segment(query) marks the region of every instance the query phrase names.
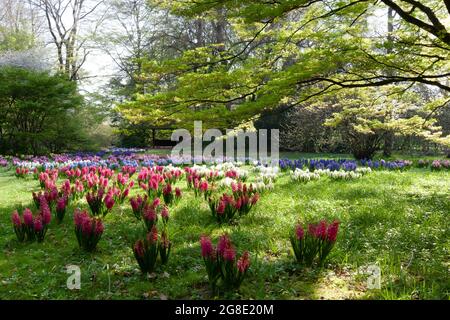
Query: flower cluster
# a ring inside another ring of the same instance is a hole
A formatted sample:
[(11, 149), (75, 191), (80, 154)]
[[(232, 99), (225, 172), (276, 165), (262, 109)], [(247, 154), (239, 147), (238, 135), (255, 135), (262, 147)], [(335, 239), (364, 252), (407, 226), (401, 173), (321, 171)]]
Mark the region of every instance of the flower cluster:
[(63, 197), (58, 198), (56, 202), (56, 210), (55, 208), (56, 214), (56, 218), (58, 223), (60, 223), (63, 221), (66, 211), (66, 209), (68, 205), (68, 198), (65, 196), (61, 196)]
[(12, 216), (12, 220), (15, 233), (19, 242), (28, 241), (35, 241), (42, 242), (44, 239), (49, 225), (51, 220), (51, 214), (50, 209), (44, 198), (42, 198), (41, 209), (34, 216), (30, 209), (25, 209), (22, 214), (22, 218), (19, 214), (17, 210), (13, 212)]
[(106, 193), (103, 188), (99, 188), (98, 190), (87, 193), (86, 198), (87, 201), (92, 214), (95, 216), (105, 216), (111, 211), (114, 206), (115, 202), (114, 198), (114, 194), (110, 192)]
[(165, 204), (169, 206), (173, 203), (177, 203), (181, 199), (182, 195), (181, 189), (177, 187), (174, 190), (169, 182), (164, 186), (163, 191), (163, 197)]
[(323, 265), (328, 255), (335, 244), (339, 228), (339, 221), (328, 224), (324, 219), (317, 224), (310, 223), (306, 231), (303, 226), (304, 225), (298, 224), (294, 231), (290, 236), (290, 240), (292, 245), (295, 256), (298, 262), (307, 266), (312, 266), (317, 258), (319, 265)]
[(214, 197), (208, 197), (208, 203), (213, 217), (216, 218), (219, 223), (229, 222), (233, 220), (236, 214), (240, 216), (248, 214), (254, 205), (259, 201), (260, 196), (251, 184), (248, 188), (246, 184), (240, 182), (231, 184), (232, 190), (232, 195), (225, 193), (218, 199)]
[(311, 181), (318, 180), (320, 177), (319, 173), (315, 172), (310, 172), (309, 169), (303, 170), (296, 168), (294, 172), (293, 170), (290, 175), (292, 181), (301, 182), (305, 183)]
[(114, 184), (113, 192), (115, 196), (114, 198), (117, 203), (122, 204), (128, 196), (130, 191), (133, 187), (134, 185), (134, 181), (130, 180), (130, 176), (127, 174), (118, 173), (116, 177), (116, 180)]
[(164, 226), (166, 226), (169, 220), (169, 211), (167, 206), (163, 206), (159, 198), (156, 198), (150, 205), (149, 203), (145, 204), (142, 210), (142, 218), (146, 227), (149, 231), (156, 225), (159, 219), (159, 216), (161, 216)]
[(194, 193), (196, 197), (203, 195), (206, 201), (210, 196), (211, 196), (214, 190), (214, 185), (207, 182), (209, 181), (205, 180), (195, 179), (193, 183), (193, 187)]
[(235, 249), (228, 235), (224, 234), (219, 239), (217, 248), (214, 247), (209, 237), (203, 235), (200, 239), (201, 252), (205, 265), (210, 285), (214, 292), (218, 287), (227, 290), (238, 290), (245, 277), (250, 266), (249, 252), (245, 251), (239, 259)]
[(17, 167), (15, 171), (15, 176), (18, 178), (24, 178), (28, 176), (29, 172), (30, 172), (28, 168), (21, 167)]
[(159, 255), (161, 264), (163, 265), (167, 263), (169, 258), (172, 245), (165, 229), (159, 236), (157, 228), (155, 224), (151, 229), (146, 235), (143, 239), (138, 239), (134, 244), (132, 248), (135, 257), (142, 273), (152, 273), (155, 269), (155, 268)]
[(450, 160), (435, 160), (431, 163), (430, 167), (432, 171), (439, 171), (445, 169), (450, 169)]
[(144, 208), (148, 205), (148, 196), (146, 195), (143, 196), (139, 195), (136, 197), (132, 197), (130, 200), (130, 204), (132, 208), (132, 211), (137, 220), (141, 220), (143, 215)]
[(330, 171), (328, 174), (329, 177), (333, 180), (351, 180), (361, 178), (362, 174), (354, 172), (355, 171)]
[(78, 243), (80, 247), (86, 251), (91, 252), (95, 250), (104, 230), (104, 226), (100, 218), (95, 217), (91, 217), (87, 211), (83, 211), (76, 209), (74, 213), (74, 217), (75, 231)]

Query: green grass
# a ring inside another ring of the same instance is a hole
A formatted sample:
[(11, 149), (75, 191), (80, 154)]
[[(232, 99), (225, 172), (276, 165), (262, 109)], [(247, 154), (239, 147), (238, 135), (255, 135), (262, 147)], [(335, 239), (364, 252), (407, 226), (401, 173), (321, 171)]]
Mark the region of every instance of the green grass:
[[(239, 251), (249, 250), (252, 258), (251, 269), (239, 292), (226, 295), (229, 299), (368, 299), (448, 299), (450, 288), (449, 278), (450, 220), (450, 176), (448, 172), (432, 172), (428, 169), (414, 169), (404, 172), (377, 171), (354, 181), (335, 182), (326, 178), (306, 184), (292, 183), (286, 173), (278, 179), (274, 191), (265, 193), (256, 208), (234, 226), (220, 226), (212, 219), (206, 202), (193, 197), (192, 193), (186, 190), (184, 181), (180, 185), (185, 193), (183, 200), (171, 210), (170, 233), (174, 245), (169, 264), (151, 277), (145, 277), (140, 274), (129, 244), (129, 235), (140, 226), (133, 218), (128, 203), (106, 217), (105, 232), (99, 244), (98, 251), (92, 254), (83, 253), (78, 247), (73, 228), (73, 207), (69, 209), (62, 225), (51, 224), (44, 243), (21, 244), (16, 241), (9, 215), (16, 208), (32, 206), (31, 192), (39, 189), (38, 181), (16, 179), (11, 171), (0, 171), (0, 299), (206, 299), (211, 298), (198, 243), (200, 234), (210, 234), (215, 238), (225, 231), (229, 232)], [(342, 220), (341, 230), (335, 247), (325, 268), (321, 270), (302, 269), (297, 266), (290, 250), (288, 234), (299, 219), (306, 221), (322, 218)], [(65, 266), (71, 264), (80, 265), (82, 273), (82, 288), (78, 292), (66, 289), (67, 276)], [(382, 274), (382, 289), (367, 289), (367, 275), (359, 271), (371, 264), (380, 265)], [(77, 206), (87, 207), (82, 200)]]

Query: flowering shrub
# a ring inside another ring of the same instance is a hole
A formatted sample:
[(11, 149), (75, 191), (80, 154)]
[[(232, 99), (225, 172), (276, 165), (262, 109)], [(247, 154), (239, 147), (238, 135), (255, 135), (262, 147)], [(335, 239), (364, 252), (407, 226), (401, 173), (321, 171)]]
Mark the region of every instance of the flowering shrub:
[(168, 238), (166, 230), (162, 232), (161, 236), (158, 235), (158, 230), (156, 226), (153, 226), (151, 229), (143, 239), (138, 239), (134, 244), (132, 249), (135, 257), (139, 265), (140, 269), (142, 273), (150, 273), (154, 271), (158, 258), (158, 253), (160, 257), (161, 264), (167, 264), (170, 254), (171, 247), (171, 243)]
[(238, 290), (244, 279), (250, 266), (249, 254), (247, 251), (243, 253), (241, 257), (237, 259), (236, 251), (227, 234), (223, 234), (219, 239), (217, 248), (214, 247), (209, 237), (203, 236), (200, 238), (201, 252), (205, 265), (210, 285), (213, 291), (214, 292), (218, 286), (226, 290)]
[(95, 250), (104, 230), (104, 226), (100, 218), (95, 217), (91, 217), (87, 211), (82, 211), (76, 208), (74, 215), (75, 231), (78, 243), (81, 248), (86, 251), (91, 252)]
[(294, 231), (290, 236), (290, 240), (292, 245), (295, 256), (298, 262), (307, 266), (312, 266), (317, 257), (318, 264), (322, 266), (335, 243), (339, 227), (339, 222), (335, 221), (329, 225), (324, 219), (319, 224), (309, 224), (306, 231), (301, 224), (297, 225)]
[(112, 209), (115, 203), (114, 196), (109, 192), (105, 194), (104, 188), (100, 188), (96, 191), (89, 192), (86, 196), (86, 199), (90, 208), (91, 212), (94, 216), (106, 216)]
[(31, 242), (36, 240), (41, 243), (44, 239), (49, 225), (51, 220), (51, 215), (50, 210), (47, 203), (46, 205), (44, 200), (46, 199), (42, 198), (42, 210), (40, 211), (34, 216), (31, 210), (27, 208), (23, 212), (21, 218), (17, 210), (13, 212), (12, 216), (12, 220), (15, 233), (19, 242), (22, 242), (26, 240)]

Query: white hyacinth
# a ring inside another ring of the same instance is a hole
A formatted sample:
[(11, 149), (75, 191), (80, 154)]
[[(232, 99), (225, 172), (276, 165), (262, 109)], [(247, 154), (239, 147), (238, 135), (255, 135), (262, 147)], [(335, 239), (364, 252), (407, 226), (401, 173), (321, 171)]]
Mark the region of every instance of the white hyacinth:
[(293, 181), (302, 182), (308, 182), (313, 180), (317, 180), (321, 177), (320, 176), (317, 172), (310, 172), (308, 169), (304, 170), (298, 168), (294, 171), (291, 171), (291, 175), (290, 173), (291, 178)]

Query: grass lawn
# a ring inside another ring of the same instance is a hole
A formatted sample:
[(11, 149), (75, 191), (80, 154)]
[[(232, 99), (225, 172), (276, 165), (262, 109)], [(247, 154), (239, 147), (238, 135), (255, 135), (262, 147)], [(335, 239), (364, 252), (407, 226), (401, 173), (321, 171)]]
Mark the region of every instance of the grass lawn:
[[(142, 276), (132, 253), (129, 237), (140, 225), (133, 217), (128, 201), (121, 208), (117, 207), (105, 219), (105, 231), (96, 252), (92, 254), (84, 253), (78, 248), (73, 225), (73, 205), (69, 208), (62, 226), (52, 221), (44, 243), (21, 244), (17, 242), (10, 219), (11, 212), (22, 207), (33, 207), (31, 192), (39, 190), (39, 182), (30, 178), (24, 180), (15, 178), (12, 171), (0, 171), (0, 299), (212, 299), (199, 247), (200, 234), (210, 234), (214, 240), (226, 230), (239, 251), (249, 250), (251, 255), (251, 268), (238, 293), (229, 294), (223, 298), (264, 299), (363, 299), (367, 298), (386, 299), (448, 299), (450, 290), (449, 272), (450, 262), (450, 172), (432, 172), (428, 169), (412, 169), (406, 172), (376, 171), (353, 181), (332, 181), (326, 178), (304, 184), (292, 182), (286, 172), (277, 180), (274, 190), (264, 193), (254, 211), (241, 219), (237, 225), (218, 225), (211, 215), (206, 201), (202, 198), (195, 198), (192, 191), (187, 191), (185, 180), (177, 184), (185, 191), (182, 201), (171, 209), (171, 219), (169, 227), (173, 248), (168, 265), (151, 276)], [(302, 269), (297, 266), (292, 255), (288, 235), (298, 220), (309, 221), (323, 218), (332, 219), (337, 218), (342, 222), (336, 245), (325, 268), (320, 270)], [(66, 288), (67, 275), (65, 265), (80, 265), (82, 273), (81, 291), (71, 291)], [(380, 265), (382, 274), (381, 290), (367, 288), (367, 276), (362, 269), (372, 264)], [(76, 206), (87, 208), (85, 201), (81, 200)]]

